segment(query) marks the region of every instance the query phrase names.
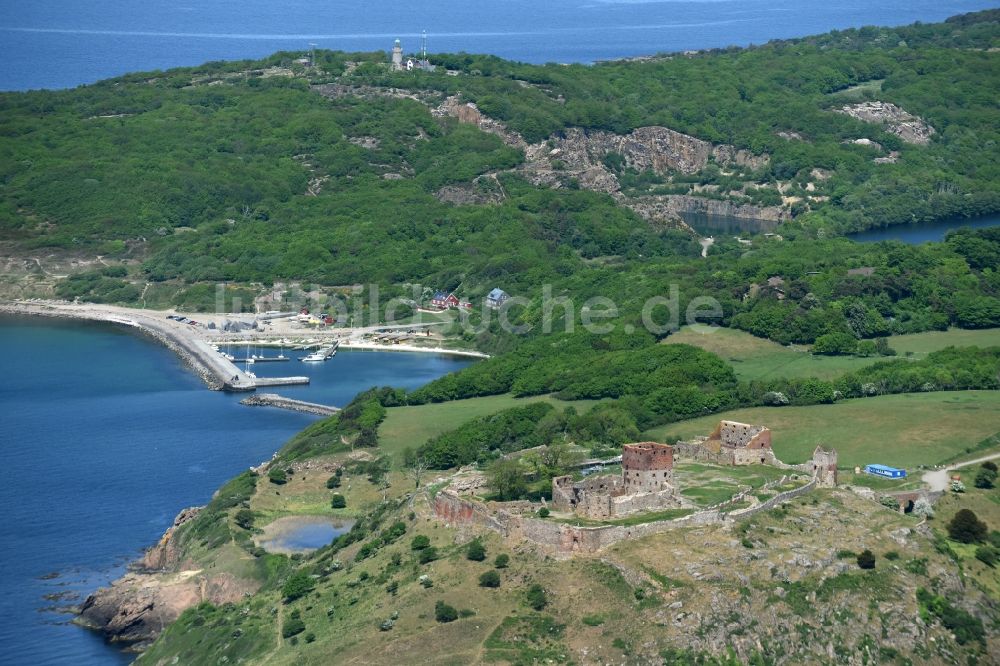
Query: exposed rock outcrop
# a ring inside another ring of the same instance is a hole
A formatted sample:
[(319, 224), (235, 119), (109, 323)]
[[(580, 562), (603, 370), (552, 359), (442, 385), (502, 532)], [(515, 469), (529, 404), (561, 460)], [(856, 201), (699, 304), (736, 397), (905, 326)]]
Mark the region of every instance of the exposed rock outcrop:
[(182, 510), (176, 517), (171, 527), (166, 530), (158, 543), (147, 551), (137, 567), (142, 571), (148, 572), (172, 569), (179, 565), (179, 551), (175, 536), (179, 527), (193, 519), (199, 514), (203, 507), (190, 507)]
[(465, 205), (476, 204), (480, 205), (500, 203), (506, 199), (506, 195), (495, 174), (488, 174), (478, 177), (470, 183), (466, 183), (444, 186), (434, 194), (439, 201), (458, 205)]
[(80, 609), (79, 623), (89, 628), (99, 631), (111, 642), (135, 643), (142, 644), (152, 641), (185, 610), (204, 601), (221, 604), (240, 601), (248, 592), (254, 592), (259, 586), (225, 572), (209, 576), (203, 575), (201, 570), (190, 570), (167, 575), (132, 572), (115, 581), (110, 587), (99, 589), (88, 597)]
[[(559, 188), (569, 184), (592, 191), (615, 194), (621, 190), (618, 178), (604, 163), (609, 154), (620, 155), (626, 168), (665, 175), (671, 172), (696, 173), (706, 167), (712, 159), (722, 167), (745, 166), (758, 170), (769, 163), (769, 155), (757, 154), (729, 145), (718, 145), (660, 126), (641, 127), (625, 135), (599, 130), (571, 128), (542, 142), (530, 144), (518, 133), (501, 122), (486, 115), (473, 103), (462, 102), (457, 96), (449, 96), (430, 109), (434, 117), (452, 117), (463, 123), (476, 125), (480, 130), (498, 136), (506, 145), (524, 150), (525, 162), (517, 171), (534, 185)], [(780, 207), (765, 208), (696, 197), (664, 195), (637, 199), (618, 197), (618, 203), (634, 210), (646, 219), (657, 222), (680, 221), (682, 213), (743, 217), (752, 220), (779, 221), (790, 218), (788, 211)], [(504, 195), (494, 175), (482, 176), (469, 185), (449, 185), (436, 192), (438, 200), (459, 205), (502, 202)], [(315, 87), (321, 94), (333, 98), (349, 95), (407, 98), (431, 104), (434, 97), (432, 92), (370, 87), (356, 87), (331, 84)], [(484, 187), (486, 177), (494, 181), (499, 187)], [(385, 174), (384, 178), (399, 177), (395, 174)]]
[(622, 202), (642, 217), (652, 223), (662, 223), (683, 218), (683, 214), (689, 214), (739, 218), (765, 223), (765, 230), (773, 229), (779, 223), (791, 218), (791, 214), (786, 208), (778, 206), (762, 207), (749, 204), (739, 204), (727, 201), (682, 195), (666, 195), (664, 196), (648, 196)]
[(885, 126), (886, 130), (908, 143), (919, 145), (927, 145), (936, 131), (922, 119), (909, 113), (896, 105), (880, 101), (870, 101), (844, 106), (837, 112), (846, 114), (861, 121), (880, 124)]
[(89, 595), (80, 608), (77, 623), (100, 632), (111, 642), (136, 643), (141, 645), (153, 640), (186, 609), (205, 601), (219, 604), (240, 601), (246, 593), (257, 591), (259, 584), (225, 573), (206, 574), (191, 563), (183, 561), (176, 537), (178, 529), (198, 515), (203, 507), (191, 507), (181, 511), (156, 545), (149, 549), (143, 558), (134, 564), (134, 569), (112, 583), (110, 587), (102, 588)]

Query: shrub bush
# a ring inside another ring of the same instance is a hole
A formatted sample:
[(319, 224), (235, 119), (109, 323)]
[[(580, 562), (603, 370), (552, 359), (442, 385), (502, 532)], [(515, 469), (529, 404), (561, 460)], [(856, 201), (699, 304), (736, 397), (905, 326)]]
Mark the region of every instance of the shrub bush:
[(861, 569), (874, 569), (876, 560), (874, 555), (870, 550), (866, 549), (858, 555), (856, 560), (858, 565)]
[(989, 469), (984, 464), (978, 471), (974, 480), (974, 484), (976, 488), (985, 489), (989, 489), (993, 488), (997, 478), (997, 471)]
[(288, 480), (286, 471), (284, 469), (275, 467), (269, 470), (268, 477), (270, 482), (277, 485), (284, 485)]
[(315, 586), (314, 580), (309, 574), (304, 571), (298, 571), (289, 578), (282, 587), (282, 595), (287, 603), (299, 598), (309, 593)]
[(469, 543), (466, 549), (466, 556), (468, 560), (475, 561), (483, 561), (486, 557), (486, 552), (484, 546), (477, 538)]
[(252, 529), (254, 525), (254, 521), (255, 517), (253, 511), (247, 508), (242, 508), (235, 513), (234, 522), (240, 527), (246, 530)]
[(425, 549), (430, 546), (430, 541), (428, 537), (424, 535), (418, 535), (412, 538), (411, 545), (411, 550), (421, 550)]
[(994, 567), (998, 559), (1000, 559), (1000, 550), (989, 544), (985, 544), (978, 547), (975, 552), (976, 559), (982, 562), (991, 568)]
[(327, 481), (325, 486), (329, 489), (333, 489), (341, 487), (341, 475), (333, 475)]
[(420, 564), (426, 564), (435, 560), (438, 559), (438, 553), (436, 548), (432, 546), (429, 546), (419, 551), (419, 555), (418, 560)]
[(305, 631), (305, 625), (298, 610), (294, 610), (284, 621), (282, 628), (282, 636), (287, 639)]
[(455, 621), (458, 617), (458, 611), (453, 607), (440, 600), (438, 600), (435, 605), (435, 618), (437, 622), (444, 623)]
[(499, 574), (496, 570), (491, 570), (483, 573), (479, 578), (479, 584), (481, 587), (494, 588), (498, 588), (501, 583), (501, 578)]
[(498, 569), (503, 569), (508, 567), (510, 558), (508, 554), (502, 553), (497, 555), (494, 562), (494, 566)]
[(988, 530), (988, 526), (983, 521), (979, 520), (976, 514), (972, 511), (968, 509), (960, 509), (949, 523), (947, 527), (949, 535), (951, 538), (962, 543), (977, 543), (985, 540)]
[(526, 594), (526, 600), (528, 605), (536, 611), (541, 611), (548, 603), (547, 595), (543, 587), (538, 584), (533, 584), (528, 590)]
[(331, 507), (335, 509), (340, 509), (346, 507), (346, 499), (342, 494), (338, 493), (333, 493), (331, 500)]

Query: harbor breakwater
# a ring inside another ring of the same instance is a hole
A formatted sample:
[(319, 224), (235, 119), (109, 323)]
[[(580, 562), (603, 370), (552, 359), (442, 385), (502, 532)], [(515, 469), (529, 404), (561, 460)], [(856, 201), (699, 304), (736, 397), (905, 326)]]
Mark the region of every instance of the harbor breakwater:
[(108, 323), (132, 328), (156, 341), (176, 354), (184, 366), (194, 372), (210, 390), (222, 390), (229, 382), (240, 376), (248, 391), (252, 389), (251, 378), (220, 356), (211, 346), (195, 337), (189, 332), (175, 327), (164, 321), (123, 308), (48, 302), (16, 302), (12, 303), (0, 303), (0, 313), (22, 316), (37, 316)]
[(329, 416), (340, 411), (340, 408), (332, 406), (298, 400), (271, 393), (258, 393), (240, 401), (240, 404), (251, 406), (259, 406), (274, 407), (323, 416)]
[(257, 379), (254, 375), (241, 370), (217, 351), (212, 345), (200, 338), (190, 325), (168, 319), (161, 319), (162, 313), (154, 311), (148, 314), (139, 310), (113, 306), (45, 301), (0, 303), (0, 313), (70, 319), (107, 323), (130, 327), (147, 336), (174, 352), (180, 359), (183, 365), (194, 372), (210, 390), (253, 391), (259, 386), (269, 386), (310, 383), (308, 377), (272, 378)]

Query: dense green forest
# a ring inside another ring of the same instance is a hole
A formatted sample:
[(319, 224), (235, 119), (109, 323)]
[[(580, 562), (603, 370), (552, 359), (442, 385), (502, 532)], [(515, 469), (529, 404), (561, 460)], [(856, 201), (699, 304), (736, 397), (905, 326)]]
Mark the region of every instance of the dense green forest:
[[(570, 316), (555, 308), (555, 331), (579, 325), (582, 302), (597, 295), (615, 302), (608, 335), (568, 334), (564, 338), (596, 355), (652, 345), (672, 330), (664, 321), (652, 335), (642, 320), (644, 304), (677, 288), (676, 316), (698, 297), (711, 296), (722, 309), (714, 321), (784, 343), (813, 343), (836, 352), (848, 335), (856, 341), (953, 326), (980, 328), (1000, 325), (1000, 234), (991, 230), (959, 231), (938, 245), (859, 244), (835, 237), (845, 230), (1000, 210), (997, 144), (1000, 118), (994, 91), (1000, 88), (998, 11), (986, 11), (937, 24), (851, 30), (760, 46), (583, 66), (529, 65), (469, 54), (435, 55), (436, 72), (390, 72), (385, 55), (320, 52), (316, 68), (296, 63), (297, 54), (126, 76), (73, 90), (0, 94), (0, 242), (8, 253), (52, 252), (75, 256), (100, 255), (114, 265), (72, 275), (55, 286), (60, 297), (130, 304), (171, 284), (168, 305), (196, 309), (214, 304), (214, 283), (233, 283), (226, 297), (250, 302), (255, 291), (279, 281), (303, 281), (320, 288), (377, 283), (386, 298), (411, 294), (414, 282), (433, 289), (455, 289), (474, 302), (497, 285), (527, 300), (509, 313), (529, 334), (516, 337), (476, 312), (460, 334), (472, 345), (496, 353), (523, 347), (525, 355), (557, 360), (563, 352), (537, 341), (546, 314), (541, 289), (575, 302)], [(691, 232), (646, 221), (606, 193), (531, 185), (518, 170), (525, 152), (478, 128), (430, 111), (447, 94), (456, 94), (534, 142), (575, 127), (623, 133), (651, 123), (771, 156), (766, 164), (725, 172), (714, 162), (696, 174), (631, 173), (614, 154), (604, 158), (628, 194), (704, 184), (747, 184), (761, 201), (778, 196), (778, 182), (807, 197), (777, 237), (754, 236), (750, 246), (720, 237), (704, 259)], [(846, 102), (873, 98), (898, 104), (936, 129), (927, 145), (908, 144), (885, 128), (834, 111)], [(589, 395), (600, 391), (573, 386), (568, 373), (546, 375), (540, 367), (519, 370), (518, 392), (529, 386)], [(496, 197), (456, 206), (437, 195), (449, 184), (487, 190)], [(895, 163), (875, 163), (872, 148), (850, 142), (867, 138), (898, 154)], [(326, 98), (312, 85), (339, 84), (347, 93)]]

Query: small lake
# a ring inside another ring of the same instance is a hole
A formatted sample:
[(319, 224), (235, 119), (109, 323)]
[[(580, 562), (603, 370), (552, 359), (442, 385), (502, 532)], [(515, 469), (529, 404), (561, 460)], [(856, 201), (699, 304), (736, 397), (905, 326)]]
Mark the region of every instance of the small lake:
[(680, 214), (684, 222), (700, 234), (706, 237), (720, 235), (738, 235), (742, 233), (758, 234), (772, 232), (779, 226), (779, 222), (748, 218), (700, 213), (685, 212)]
[(264, 533), (255, 540), (257, 544), (272, 553), (292, 554), (309, 552), (330, 544), (335, 537), (350, 530), (354, 522), (323, 516), (285, 516), (274, 521), (262, 529)]
[(1000, 213), (976, 218), (962, 218), (926, 223), (899, 225), (878, 229), (874, 229), (847, 235), (848, 239), (864, 243), (896, 240), (908, 244), (920, 244), (928, 242), (941, 242), (949, 231), (963, 227), (978, 228), (985, 228), (1000, 225)]

